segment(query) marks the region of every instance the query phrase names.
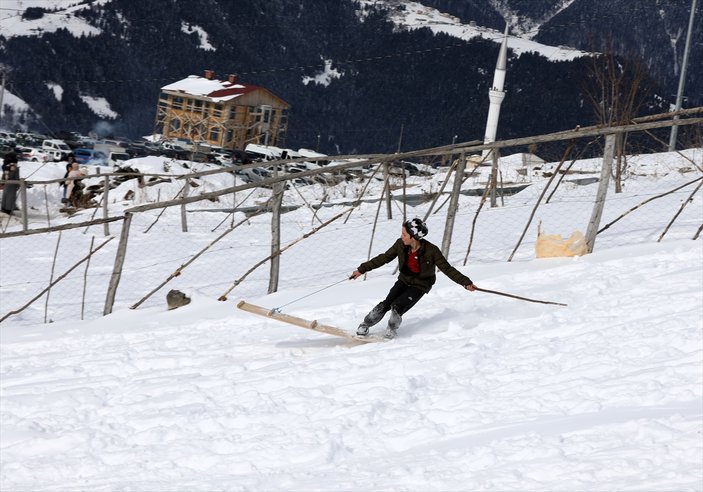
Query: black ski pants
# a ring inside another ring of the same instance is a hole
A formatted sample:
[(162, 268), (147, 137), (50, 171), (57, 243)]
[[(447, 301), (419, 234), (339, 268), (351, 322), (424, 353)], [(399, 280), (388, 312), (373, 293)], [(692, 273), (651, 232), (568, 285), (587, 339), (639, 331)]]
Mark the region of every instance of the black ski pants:
[(370, 327), (378, 323), (385, 315), (388, 311), (392, 311), (391, 317), (389, 321), (389, 327), (396, 331), (402, 319), (401, 316), (415, 305), (424, 294), (419, 288), (410, 286), (399, 280), (398, 279), (387, 295), (386, 299), (373, 308), (365, 317), (362, 326)]

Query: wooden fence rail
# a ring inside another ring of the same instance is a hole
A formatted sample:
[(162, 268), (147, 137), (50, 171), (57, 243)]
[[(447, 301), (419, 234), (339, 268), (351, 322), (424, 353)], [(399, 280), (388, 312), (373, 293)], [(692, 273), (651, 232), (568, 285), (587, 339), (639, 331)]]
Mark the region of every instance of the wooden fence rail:
[[(693, 108), (688, 110), (645, 117), (615, 126), (591, 126), (536, 136), (517, 138), (484, 144), (478, 140), (400, 153), (332, 156), (314, 157), (314, 161), (325, 161), (331, 164), (319, 168), (295, 173), (276, 172), (273, 177), (256, 182), (237, 184), (236, 178), (232, 186), (196, 195), (189, 190), (190, 179), (225, 173), (234, 175), (238, 170), (270, 165), (282, 170), (287, 165), (311, 160), (311, 158), (288, 159), (253, 163), (234, 167), (195, 172), (181, 175), (137, 172), (119, 173), (102, 173), (81, 178), (86, 179), (101, 177), (106, 193), (109, 188), (109, 177), (137, 178), (141, 186), (147, 186), (145, 179), (168, 180), (185, 180), (183, 187), (176, 198), (133, 206), (123, 211), (118, 215), (110, 217), (106, 198), (103, 203), (103, 218), (72, 224), (31, 229), (24, 225), (25, 230), (1, 233), (0, 239), (52, 232), (103, 224), (108, 235), (108, 222), (123, 221), (121, 233), (107, 292), (103, 314), (112, 312), (125, 259), (130, 227), (134, 214), (177, 206), (181, 207), (182, 231), (187, 233), (186, 208), (188, 204), (209, 200), (243, 191), (264, 187), (274, 189), (277, 199), (281, 199), (285, 182), (290, 180), (317, 176), (322, 174), (343, 173), (348, 170), (376, 165), (378, 169), (387, 168), (390, 163), (418, 157), (443, 157), (462, 154), (460, 162), (464, 163), (464, 156), (488, 150), (495, 155), (502, 149), (551, 142), (568, 141), (572, 143), (577, 139), (606, 137), (606, 147), (599, 188), (589, 225), (588, 244), (591, 252), (600, 223), (602, 208), (605, 199), (613, 141), (618, 134), (678, 126), (703, 124), (703, 117), (693, 117), (703, 112), (703, 108)], [(254, 269), (268, 261), (273, 261), (270, 275), (269, 292), (276, 291), (278, 282), (278, 266), (276, 262), (284, 251), (324, 226), (349, 212), (348, 210), (323, 223), (308, 234), (283, 248), (275, 239), (280, 232), (280, 209), (274, 207), (272, 227), (272, 244), (271, 255), (258, 263), (221, 296), (221, 300)], [(449, 251), (452, 227), (464, 173), (460, 166), (455, 172), (455, 183), (452, 194), (442, 246), (445, 252)], [(64, 179), (30, 181), (23, 179), (18, 181), (3, 181), (7, 184), (20, 184), (20, 195), (23, 205), (23, 216), (26, 223), (26, 184), (45, 185), (62, 182)], [(491, 179), (486, 185), (476, 216), (489, 196), (495, 202), (497, 174), (494, 169)], [(672, 119), (672, 116), (686, 116), (686, 119)], [(466, 257), (471, 249), (470, 239)]]

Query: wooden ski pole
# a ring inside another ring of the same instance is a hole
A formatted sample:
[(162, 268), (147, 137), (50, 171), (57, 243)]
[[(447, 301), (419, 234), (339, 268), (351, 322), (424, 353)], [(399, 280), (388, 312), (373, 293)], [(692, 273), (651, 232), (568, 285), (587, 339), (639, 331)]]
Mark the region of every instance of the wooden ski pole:
[(566, 306), (568, 305), (566, 304), (555, 302), (538, 300), (506, 293), (493, 290), (486, 289), (475, 287), (476, 291), (484, 292), (503, 296), (522, 300), (530, 302), (555, 305)]

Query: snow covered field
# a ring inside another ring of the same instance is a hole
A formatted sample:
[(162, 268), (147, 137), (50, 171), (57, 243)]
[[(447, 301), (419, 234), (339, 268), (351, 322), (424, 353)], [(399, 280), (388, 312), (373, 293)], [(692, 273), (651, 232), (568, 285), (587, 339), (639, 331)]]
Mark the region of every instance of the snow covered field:
[[(541, 490), (703, 490), (703, 247), (691, 238), (703, 220), (703, 198), (699, 192), (661, 243), (655, 241), (691, 189), (668, 196), (599, 235), (595, 253), (581, 258), (533, 260), (534, 231), (514, 262), (505, 261), (540, 189), (533, 186), (509, 199), (504, 207), (486, 212), (477, 232), (475, 260), (462, 267), (463, 245), (454, 246), (450, 260), (481, 287), (569, 304), (565, 307), (529, 303), (478, 292), (468, 293), (439, 273), (437, 286), (405, 317), (396, 341), (363, 345), (237, 311), (239, 297), (273, 309), (341, 279), (365, 259), (376, 203), (363, 206), (346, 226), (327, 228), (316, 237), (317, 250), (290, 250), (298, 269), (284, 262), (281, 291), (269, 296), (234, 290), (227, 303), (214, 300), (225, 286), (210, 287), (201, 276), (180, 278), (174, 286), (191, 292), (192, 303), (175, 311), (166, 311), (161, 293), (139, 310), (126, 309), (145, 286), (154, 287), (174, 265), (156, 268), (142, 247), (204, 243), (224, 214), (209, 213), (187, 234), (180, 233), (177, 211), (165, 214), (156, 233), (134, 234), (133, 261), (123, 279), (125, 295), (110, 316), (96, 317), (105, 294), (97, 292), (89, 321), (77, 322), (77, 298), (52, 292), (53, 324), (41, 325), (28, 316), (9, 318), (0, 328), (0, 490)], [(372, 272), (366, 280), (347, 281), (289, 305), (284, 312), (351, 329), (386, 293), (394, 280), (392, 267)], [(38, 287), (21, 285), (19, 270), (39, 256), (52, 257), (55, 243), (35, 238), (32, 244), (11, 238), (0, 241), (0, 313), (5, 313)], [(633, 176), (622, 195), (610, 194), (603, 224), (645, 199), (700, 175), (651, 171), (654, 162), (671, 162), (672, 155), (642, 162), (647, 176)], [(539, 216), (553, 232), (567, 233), (565, 217), (584, 231), (596, 186), (564, 185), (554, 204), (544, 207)], [(257, 216), (235, 240), (240, 248), (210, 260), (233, 279), (235, 265), (245, 269), (267, 254), (270, 216)], [(310, 229), (312, 213), (305, 209), (287, 214), (283, 244)], [(478, 198), (462, 196), (457, 235), (464, 242)], [(399, 231), (399, 218), (381, 223), (373, 254), (384, 251)], [(444, 218), (430, 218), (430, 241), (440, 243)], [(110, 270), (114, 249), (95, 265)], [(323, 220), (342, 210), (340, 206), (322, 209)], [(87, 251), (86, 238), (67, 240)], [(409, 215), (423, 215), (425, 205), (409, 210)], [(701, 164), (700, 150), (691, 155)], [(22, 163), (23, 176), (32, 166)], [(185, 247), (184, 258), (196, 251)]]

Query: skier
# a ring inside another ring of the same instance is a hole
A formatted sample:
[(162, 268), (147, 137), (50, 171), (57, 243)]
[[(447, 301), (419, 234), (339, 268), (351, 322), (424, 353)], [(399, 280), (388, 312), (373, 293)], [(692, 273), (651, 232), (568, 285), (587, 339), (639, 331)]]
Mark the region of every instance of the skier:
[(357, 330), (357, 336), (367, 336), (370, 327), (379, 322), (387, 312), (391, 311), (387, 329), (384, 336), (387, 340), (395, 337), (402, 320), (402, 315), (415, 305), (423, 295), (429, 292), (436, 280), (435, 267), (439, 268), (449, 278), (469, 291), (475, 291), (476, 287), (471, 280), (450, 265), (437, 246), (424, 239), (428, 232), (426, 225), (421, 219), (415, 218), (403, 223), (400, 238), (385, 252), (363, 263), (349, 276), (353, 280), (365, 273), (388, 263), (397, 257), (399, 264), (399, 274), (398, 279), (389, 292), (385, 300), (378, 304), (367, 314)]

